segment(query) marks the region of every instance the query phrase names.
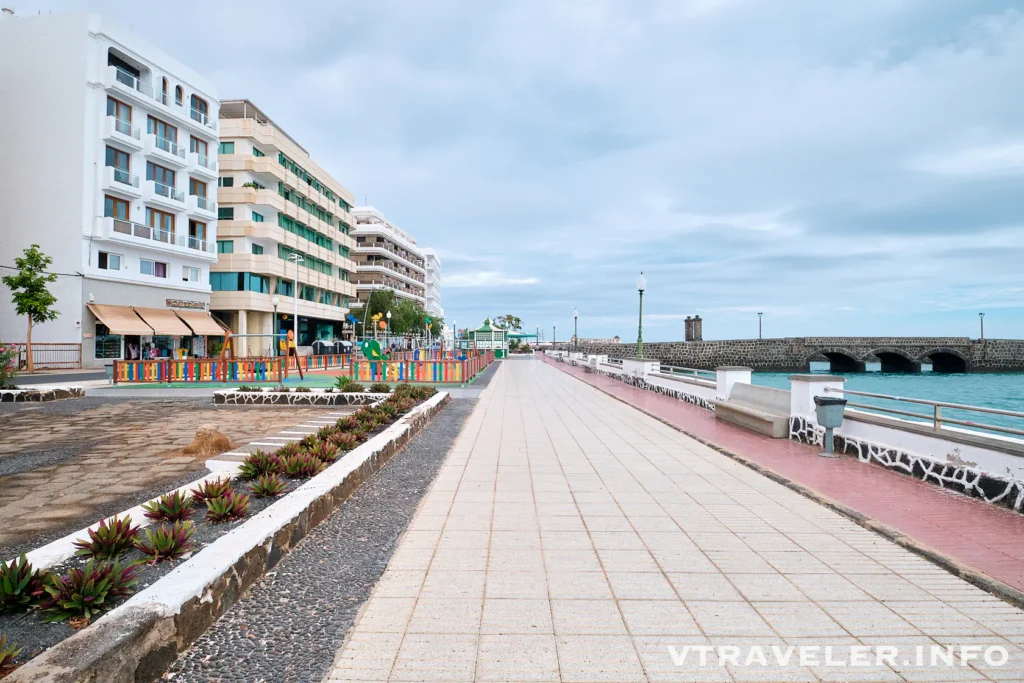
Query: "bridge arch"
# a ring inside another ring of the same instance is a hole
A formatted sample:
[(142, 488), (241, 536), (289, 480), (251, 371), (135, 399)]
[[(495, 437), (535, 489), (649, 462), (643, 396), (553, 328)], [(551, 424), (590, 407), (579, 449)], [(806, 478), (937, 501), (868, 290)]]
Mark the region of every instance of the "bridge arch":
[(927, 351), (919, 355), (917, 360), (924, 362), (931, 362), (934, 372), (945, 373), (967, 373), (970, 363), (969, 359), (960, 351), (947, 347), (938, 347)]
[(876, 357), (881, 364), (881, 371), (892, 373), (910, 373), (919, 372), (920, 367), (915, 358), (905, 351), (896, 347), (879, 347), (865, 354), (864, 358)]
[(859, 372), (864, 370), (864, 364), (862, 360), (858, 359), (858, 354), (848, 349), (840, 347), (828, 347), (820, 349), (807, 359), (807, 365), (811, 361), (823, 357), (829, 361), (831, 365), (830, 372)]

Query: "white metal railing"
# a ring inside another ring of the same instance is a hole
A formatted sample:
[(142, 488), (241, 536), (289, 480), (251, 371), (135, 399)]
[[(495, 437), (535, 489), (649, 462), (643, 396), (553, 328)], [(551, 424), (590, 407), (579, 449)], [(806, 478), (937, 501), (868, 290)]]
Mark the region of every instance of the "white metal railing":
[(154, 135), (156, 147), (168, 153), (183, 159), (185, 158), (185, 153), (183, 148), (174, 141), (155, 135)]
[(660, 367), (660, 373), (684, 377), (691, 377), (697, 379), (717, 379), (717, 374), (715, 371), (678, 366), (674, 366), (663, 364)]
[(214, 128), (213, 124), (208, 114), (193, 108), (190, 111), (191, 118), (209, 128)]
[(198, 209), (204, 210), (212, 212), (216, 211), (216, 203), (204, 196), (194, 195), (196, 198), (196, 204)]
[(928, 414), (865, 403), (848, 401), (847, 406), (862, 409), (915, 418), (931, 423), (932, 427), (937, 430), (942, 428), (944, 424), (950, 424), (1015, 435), (1024, 435), (1023, 429), (959, 419), (942, 415), (942, 408), (1024, 419), (1024, 412), (913, 398), (895, 396), (827, 387), (824, 391), (835, 393), (889, 400), (896, 402), (932, 406), (932, 413)]
[(184, 192), (173, 187), (154, 181), (153, 182), (153, 190), (155, 194), (162, 196), (175, 201), (181, 202), (185, 202)]
[(121, 134), (138, 140), (141, 139), (141, 134), (138, 127), (133, 127), (130, 122), (111, 115), (107, 117), (113, 119), (114, 130)]
[(213, 163), (207, 156), (197, 153), (197, 165), (201, 166), (210, 170), (216, 170)]
[(116, 182), (128, 185), (135, 187), (139, 187), (139, 177), (130, 173), (130, 171), (116, 167), (110, 166), (113, 170), (113, 180)]
[(198, 237), (176, 233), (156, 227), (135, 223), (121, 219), (112, 218), (112, 228), (114, 232), (171, 245), (207, 252), (213, 252), (213, 245)]
[(115, 72), (115, 80), (120, 83), (147, 96), (152, 97), (153, 93), (152, 87), (147, 83), (143, 82), (133, 74), (119, 67), (111, 65)]

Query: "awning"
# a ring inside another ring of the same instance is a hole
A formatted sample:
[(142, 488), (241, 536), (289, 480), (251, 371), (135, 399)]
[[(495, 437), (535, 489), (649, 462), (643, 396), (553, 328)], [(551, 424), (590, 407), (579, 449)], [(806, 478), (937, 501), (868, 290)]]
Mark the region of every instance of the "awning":
[(192, 332), (170, 309), (166, 309), (142, 307), (134, 307), (135, 312), (147, 322), (157, 335), (180, 335), (191, 336)]
[(190, 327), (196, 335), (224, 336), (224, 330), (212, 317), (209, 313), (203, 311), (183, 309), (174, 309), (174, 313)]
[(87, 304), (91, 312), (109, 329), (111, 334), (128, 335), (152, 335), (154, 330), (138, 316), (132, 308), (125, 306), (94, 304)]

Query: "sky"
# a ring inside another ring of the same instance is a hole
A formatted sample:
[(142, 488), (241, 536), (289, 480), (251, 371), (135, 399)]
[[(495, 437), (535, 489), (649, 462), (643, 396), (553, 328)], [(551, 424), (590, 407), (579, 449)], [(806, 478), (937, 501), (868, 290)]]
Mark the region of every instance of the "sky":
[(706, 339), (756, 338), (761, 311), (764, 337), (819, 335), (977, 336), (983, 311), (986, 337), (1024, 336), (1024, 0), (861, 0), (835, 3), (815, 0), (434, 0), (174, 2), (46, 0), (15, 4), (16, 12), (87, 10), (111, 16), (217, 84), (222, 98), (250, 98), (343, 184), (442, 256), (445, 318), (463, 328), (495, 315), (517, 314), (527, 330), (567, 338), (579, 310), (579, 336), (636, 338), (638, 311), (637, 275), (644, 271), (644, 341), (682, 340), (685, 316), (700, 314)]

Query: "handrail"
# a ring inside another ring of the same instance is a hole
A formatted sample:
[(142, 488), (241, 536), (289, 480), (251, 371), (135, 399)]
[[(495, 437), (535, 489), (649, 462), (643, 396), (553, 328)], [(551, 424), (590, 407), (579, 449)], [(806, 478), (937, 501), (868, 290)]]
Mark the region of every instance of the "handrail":
[(959, 425), (1008, 434), (1024, 435), (1024, 430), (942, 416), (942, 408), (998, 415), (1017, 418), (1024, 418), (1024, 412), (922, 399), (895, 396), (829, 387), (825, 387), (824, 392), (845, 394), (890, 400), (900, 402), (932, 406), (934, 411), (931, 415), (859, 402), (848, 402), (846, 406), (917, 418), (931, 422), (934, 429), (941, 429), (944, 423)]
[(682, 374), (691, 375), (695, 378), (700, 378), (701, 374), (712, 377), (718, 377), (715, 371), (679, 366), (673, 366), (665, 364), (660, 364), (660, 372), (666, 372), (666, 367), (669, 374)]

